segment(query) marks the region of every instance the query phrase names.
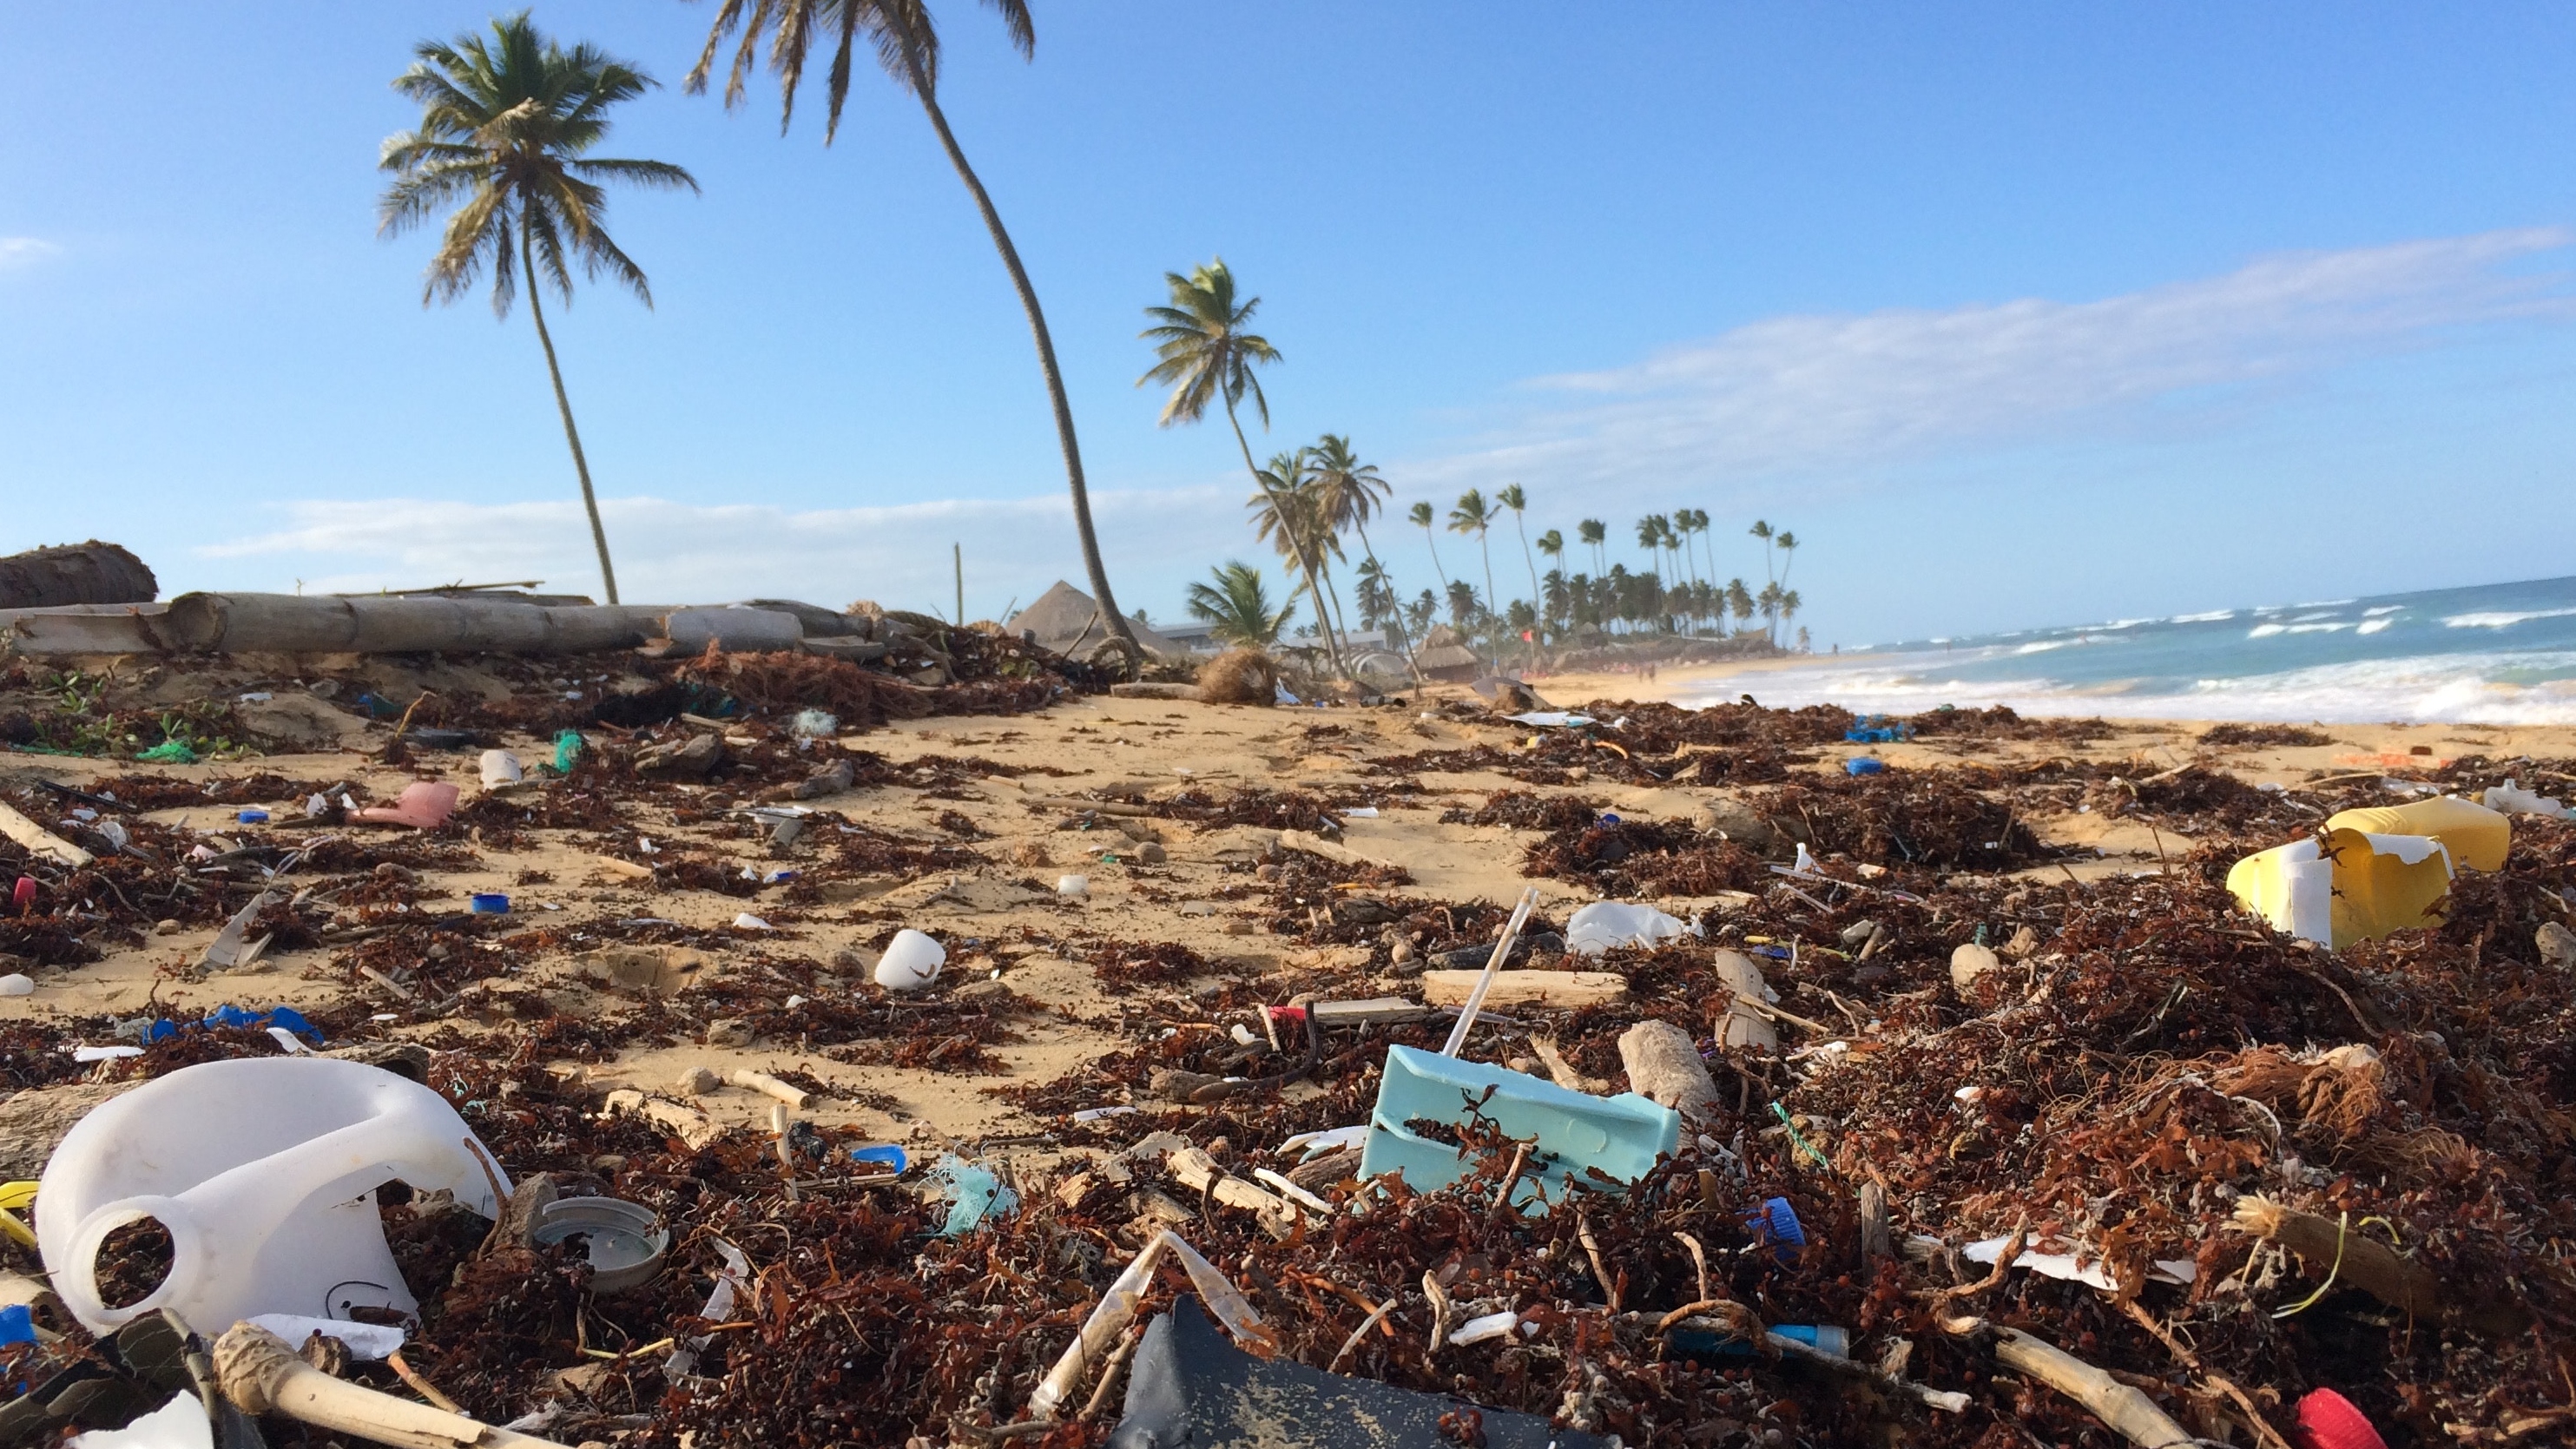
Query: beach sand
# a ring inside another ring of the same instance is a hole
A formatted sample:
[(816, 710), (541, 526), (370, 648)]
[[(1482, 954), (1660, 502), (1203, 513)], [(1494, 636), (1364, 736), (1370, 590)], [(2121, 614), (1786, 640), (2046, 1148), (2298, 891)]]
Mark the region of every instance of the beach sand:
[[(418, 910), (461, 911), (472, 892), (509, 892), (515, 916), (561, 940), (484, 993), (538, 992), (551, 1012), (612, 1018), (639, 1003), (585, 979), (575, 959), (583, 924), (651, 916), (721, 931), (743, 910), (771, 919), (779, 932), (732, 931), (693, 992), (784, 956), (831, 964), (845, 990), (858, 990), (874, 940), (901, 923), (957, 941), (947, 980), (994, 977), (1041, 1013), (997, 1047), (998, 1075), (846, 1064), (788, 1041), (629, 1047), (612, 1062), (563, 1066), (595, 1084), (664, 1093), (691, 1066), (801, 1071), (851, 1092), (809, 1115), (894, 1140), (943, 1145), (1037, 1133), (1042, 1125), (991, 1089), (1078, 1077), (1086, 1061), (1134, 1045), (1123, 1030), (1139, 999), (1111, 993), (1065, 942), (1172, 942), (1265, 979), (1277, 1001), (1320, 989), (1344, 998), (1411, 994), (1417, 982), (1357, 975), (1366, 948), (1302, 949), (1272, 934), (1266, 909), (1246, 886), (1277, 831), (1128, 820), (1168, 855), (1149, 864), (1111, 816), (1089, 821), (1066, 797), (1257, 786), (1352, 797), (1393, 783), (1371, 761), (1416, 752), (1521, 745), (1531, 730), (1499, 719), (1439, 717), (1438, 704), (1474, 698), (1452, 686), (1397, 708), (1276, 709), (1088, 696), (1025, 715), (907, 720), (824, 747), (872, 752), (898, 767), (929, 757), (989, 761), (995, 769), (962, 788), (870, 787), (816, 804), (904, 839), (964, 845), (983, 863), (838, 885), (839, 900), (796, 907), (779, 888), (749, 898), (637, 881), (607, 865), (591, 832), (532, 827), (503, 845), (473, 840), (475, 864), (424, 878)], [(2204, 750), (2206, 724), (2123, 719), (2102, 739), (1952, 740), (1822, 748), (1802, 770), (1838, 774), (1845, 756), (1867, 753), (1899, 766), (2066, 757), (2119, 762), (2141, 777), (2199, 761), (2254, 782), (2285, 782), (2436, 764), (2458, 755), (2576, 757), (2576, 727), (2484, 729), (2450, 725), (2331, 726), (2328, 745)], [(33, 996), (0, 1000), (0, 1018), (72, 1024), (151, 1011), (174, 1016), (227, 1004), (311, 1008), (349, 997), (331, 945), (273, 952), (253, 971), (201, 975), (190, 969), (214, 933), (199, 927), (113, 951), (94, 964), (40, 971)], [(1577, 884), (1520, 874), (1531, 831), (1441, 823), (1442, 813), (1524, 785), (1501, 773), (1422, 771), (1422, 793), (1389, 795), (1377, 817), (1346, 820), (1346, 846), (1412, 873), (1394, 900), (1511, 902), (1529, 885), (1558, 913), (1589, 897)], [(313, 787), (360, 780), (384, 797), (426, 773), (479, 789), (470, 752), (396, 770), (358, 752), (365, 734), (351, 721), (343, 749), (168, 770), (195, 779), (272, 770)], [(2038, 869), (2086, 877), (2155, 868), (2190, 848), (2189, 837), (2083, 812), (2028, 819), (2044, 841), (2099, 850), (2099, 856)], [(643, 806), (632, 824), (674, 850), (700, 846), (728, 864), (764, 871), (809, 860), (827, 825), (784, 854), (722, 815), (695, 824)], [(1620, 704), (1689, 692), (1701, 672), (1673, 670), (1648, 683), (1628, 675), (1559, 676), (1534, 682), (1551, 701), (1616, 717)], [(1580, 795), (1628, 817), (1689, 820), (1723, 789), (1578, 783), (1537, 792)], [(276, 825), (239, 827), (230, 808), (199, 806), (145, 817), (227, 838), (313, 834), (289, 809)], [(134, 766), (12, 754), (8, 773), (82, 786)], [(769, 1099), (728, 1087), (699, 1103), (717, 1122), (766, 1123)], [(484, 1031), (494, 1019), (463, 1004), (438, 1026)], [(1088, 875), (1086, 897), (1056, 895), (1059, 875)], [(542, 739), (512, 741), (528, 759), (551, 755)], [(2542, 776), (2524, 784), (2566, 790), (2568, 776)], [(1656, 901), (1680, 915), (1709, 901)]]

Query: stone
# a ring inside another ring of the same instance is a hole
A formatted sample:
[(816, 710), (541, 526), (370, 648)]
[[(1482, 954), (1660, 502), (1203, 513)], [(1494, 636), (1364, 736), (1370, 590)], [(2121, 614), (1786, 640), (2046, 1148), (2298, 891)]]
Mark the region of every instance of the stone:
[(718, 1048), (743, 1048), (752, 1044), (755, 1034), (748, 1022), (737, 1017), (710, 1022), (706, 1030), (705, 1045)]
[(175, 919), (164, 919), (156, 922), (153, 931), (154, 936), (165, 937), (177, 935), (183, 930), (182, 923)]
[(635, 754), (633, 768), (636, 774), (660, 774), (690, 777), (704, 777), (724, 758), (724, 743), (718, 735), (698, 734), (685, 741), (649, 746)]
[(1716, 833), (1758, 852), (1770, 849), (1777, 842), (1777, 834), (1770, 822), (1743, 801), (1724, 797), (1714, 797), (1701, 807), (1696, 822), (1702, 830)]
[(2558, 922), (2544, 922), (2536, 931), (2536, 942), (2541, 959), (2546, 964), (2564, 969), (2576, 965), (2576, 931)]
[(1150, 841), (1146, 841), (1137, 846), (1134, 852), (1135, 859), (1140, 862), (1150, 864), (1158, 864), (1166, 862), (1169, 857), (1163, 845)]
[(684, 1095), (702, 1096), (717, 1090), (721, 1083), (721, 1079), (716, 1072), (704, 1066), (693, 1066), (682, 1072), (675, 1082), (675, 1089)]

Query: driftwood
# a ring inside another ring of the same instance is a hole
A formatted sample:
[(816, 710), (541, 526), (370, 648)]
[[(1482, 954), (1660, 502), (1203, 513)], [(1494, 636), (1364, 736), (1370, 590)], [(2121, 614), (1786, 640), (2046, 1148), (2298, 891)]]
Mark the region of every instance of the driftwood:
[[(1625, 997), (1627, 980), (1615, 972), (1508, 970), (1495, 972), (1483, 1005), (1489, 1008), (1517, 1006), (1578, 1007), (1600, 1005)], [(1472, 970), (1426, 971), (1421, 977), (1425, 1002), (1434, 1006), (1462, 1006), (1485, 973)]]
[(136, 556), (120, 545), (92, 540), (81, 544), (47, 547), (0, 558), (0, 608), (12, 609), (147, 603), (156, 598), (157, 582), (151, 570)]
[(222, 1393), (234, 1406), (249, 1415), (279, 1414), (317, 1427), (407, 1449), (563, 1449), (553, 1441), (486, 1424), (458, 1414), (395, 1397), (332, 1377), (308, 1364), (283, 1339), (255, 1325), (240, 1322), (222, 1335), (211, 1353)]
[(1308, 832), (1288, 829), (1281, 831), (1278, 843), (1282, 848), (1299, 850), (1344, 864), (1401, 868), (1400, 863), (1364, 853), (1349, 846)]
[(808, 1108), (814, 1099), (813, 1094), (768, 1074), (750, 1069), (736, 1069), (727, 1074), (725, 1080), (732, 1085), (760, 1092), (776, 1099), (792, 1109), (801, 1110)]
[(1721, 1046), (1751, 1047), (1776, 1053), (1779, 1037), (1769, 1017), (1759, 1008), (1767, 1006), (1775, 995), (1756, 964), (1741, 953), (1729, 949), (1715, 952), (1712, 965), (1720, 983), (1733, 999), (1726, 1015), (1721, 1019), (1718, 1037)]
[(1630, 1027), (1618, 1040), (1619, 1052), (1633, 1091), (1680, 1113), (1687, 1122), (1713, 1121), (1721, 1107), (1714, 1083), (1689, 1033), (1667, 1021), (1647, 1020)]
[(1289, 1200), (1250, 1181), (1231, 1176), (1202, 1149), (1192, 1146), (1177, 1149), (1165, 1156), (1165, 1171), (1183, 1186), (1218, 1203), (1252, 1212), (1274, 1237), (1286, 1238), (1301, 1216)]
[(797, 614), (783, 609), (552, 605), (500, 594), (316, 596), (239, 593), (190, 593), (165, 603), (0, 612), (12, 651), (24, 654), (258, 652), (298, 654), (476, 652), (552, 655), (662, 645), (674, 652), (695, 652), (714, 642), (734, 651), (799, 649), (805, 632)]
[(2142, 1449), (2172, 1449), (2201, 1442), (2158, 1408), (2144, 1392), (2112, 1377), (2109, 1373), (2028, 1334), (1971, 1317), (1946, 1320), (1942, 1326), (1951, 1334), (1965, 1334), (1992, 1327), (1997, 1363), (2043, 1383), (2076, 1402)]
[(2446, 1296), (2442, 1277), (2424, 1264), (2405, 1257), (2355, 1226), (2301, 1212), (2259, 1195), (2239, 1199), (2229, 1226), (2287, 1247), (2316, 1270), (2332, 1273), (2334, 1281), (2360, 1288), (2395, 1309), (2415, 1317), (2453, 1324), (2498, 1337), (2515, 1335), (2530, 1324), (2528, 1309), (2513, 1295), (2492, 1284), (2463, 1285), (2461, 1297)]
[(86, 867), (95, 859), (91, 853), (62, 839), (8, 805), (0, 803), (0, 833), (29, 851), (74, 868)]

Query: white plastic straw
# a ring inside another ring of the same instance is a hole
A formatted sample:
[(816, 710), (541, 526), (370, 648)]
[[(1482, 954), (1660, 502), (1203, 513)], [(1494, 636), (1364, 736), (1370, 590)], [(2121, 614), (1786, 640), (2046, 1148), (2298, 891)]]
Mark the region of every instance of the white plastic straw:
[(1497, 974), (1538, 899), (1538, 894), (1534, 886), (1525, 890), (1503, 931), (1475, 987), (1461, 1009), (1457, 1020), (1441, 1051), (1444, 1057), (1457, 1057)]

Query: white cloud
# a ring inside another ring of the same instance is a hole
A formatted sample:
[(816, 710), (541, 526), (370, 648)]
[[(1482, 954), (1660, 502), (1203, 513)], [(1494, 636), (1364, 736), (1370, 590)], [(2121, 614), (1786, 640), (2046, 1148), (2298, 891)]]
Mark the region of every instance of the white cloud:
[[(711, 602), (749, 597), (792, 597), (836, 607), (864, 597), (895, 607), (954, 609), (950, 544), (963, 543), (968, 613), (980, 618), (998, 613), (1014, 595), (1025, 604), (1061, 576), (1087, 590), (1067, 501), (1058, 495), (1020, 500), (957, 500), (802, 512), (769, 505), (697, 506), (655, 498), (603, 499), (603, 514), (624, 599), (636, 602)], [(578, 500), (486, 504), (381, 498), (362, 501), (304, 500), (281, 505), (289, 524), (273, 532), (200, 546), (206, 560), (262, 560), (252, 586), (282, 588), (278, 575), (301, 576), (306, 592), (355, 591), (445, 583), (542, 579), (551, 590), (597, 594), (598, 567)], [(1213, 487), (1156, 492), (1094, 491), (1094, 520), (1123, 608), (1149, 606), (1160, 618), (1178, 583), (1224, 555), (1255, 556), (1233, 500)]]
[(33, 237), (0, 236), (0, 272), (32, 264), (59, 253), (61, 249), (57, 244)]
[(1407, 469), (1434, 485), (1522, 478), (1533, 483), (1723, 487), (1762, 475), (1929, 455), (2130, 424), (2148, 407), (2282, 379), (2433, 341), (2449, 329), (2519, 318), (2576, 315), (2560, 272), (2536, 275), (2508, 264), (2570, 245), (2576, 232), (2534, 228), (2365, 248), (2268, 256), (2231, 273), (2084, 303), (2031, 299), (1950, 309), (1772, 317), (1617, 369), (1536, 379), (1531, 388), (1564, 399), (1526, 413), (1474, 448)]

